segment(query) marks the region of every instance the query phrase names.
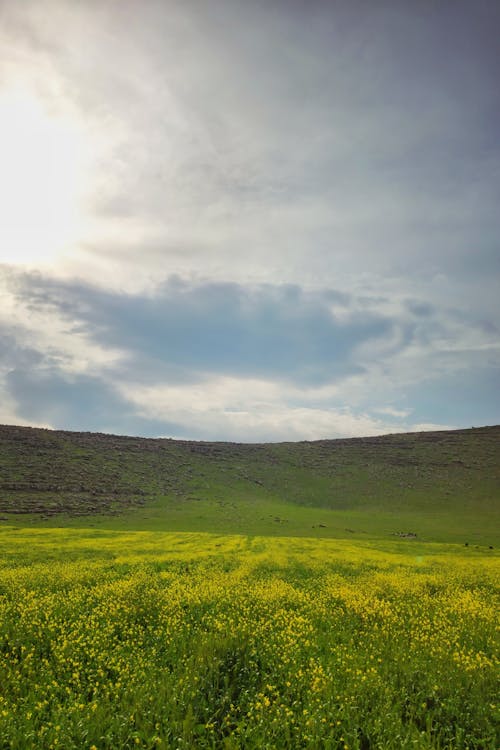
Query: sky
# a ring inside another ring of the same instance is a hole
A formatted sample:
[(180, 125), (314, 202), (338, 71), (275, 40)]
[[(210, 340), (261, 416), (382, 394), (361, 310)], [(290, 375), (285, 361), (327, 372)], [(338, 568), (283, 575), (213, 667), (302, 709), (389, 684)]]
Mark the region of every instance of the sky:
[(320, 439), (500, 424), (500, 4), (495, 0), (375, 0), (84, 0), (0, 0), (0, 423), (156, 437), (247, 442)]

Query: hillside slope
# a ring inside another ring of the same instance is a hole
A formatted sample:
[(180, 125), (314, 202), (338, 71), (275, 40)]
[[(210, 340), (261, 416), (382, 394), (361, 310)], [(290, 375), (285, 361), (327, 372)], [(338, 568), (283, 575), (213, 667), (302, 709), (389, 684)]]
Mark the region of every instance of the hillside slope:
[[(464, 526), (481, 523), (489, 528), (496, 518), (500, 485), (500, 426), (451, 431), (398, 434), (378, 437), (271, 444), (215, 443), (141, 438), (37, 429), (28, 427), (0, 426), (0, 520), (4, 522), (54, 522), (72, 525), (90, 520), (134, 527), (153, 527), (211, 530), (215, 516), (222, 530), (260, 532), (255, 525), (255, 514), (275, 531), (297, 517), (306, 519), (307, 530), (328, 528), (321, 520), (333, 512), (341, 518), (368, 516), (385, 518), (388, 514), (402, 519), (445, 516)], [(245, 529), (246, 517), (254, 524)], [(280, 517), (284, 508), (290, 519)]]

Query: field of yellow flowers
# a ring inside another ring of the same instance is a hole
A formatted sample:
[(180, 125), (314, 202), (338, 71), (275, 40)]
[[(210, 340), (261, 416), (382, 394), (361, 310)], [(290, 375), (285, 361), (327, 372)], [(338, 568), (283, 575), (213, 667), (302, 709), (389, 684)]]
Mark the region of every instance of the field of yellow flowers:
[(384, 543), (210, 535), (198, 533), (106, 532), (91, 530), (3, 528), (0, 534), (0, 748), (20, 750), (166, 748), (326, 748), (349, 750), (444, 748), (497, 749), (500, 745), (496, 699), (498, 683), (498, 558), (494, 551), (397, 541)]

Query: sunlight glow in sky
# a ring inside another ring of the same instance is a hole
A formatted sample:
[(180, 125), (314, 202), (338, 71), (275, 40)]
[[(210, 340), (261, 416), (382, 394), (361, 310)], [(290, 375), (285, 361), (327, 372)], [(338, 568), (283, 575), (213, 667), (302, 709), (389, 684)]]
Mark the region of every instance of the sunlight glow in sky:
[(77, 129), (69, 123), (52, 118), (44, 110), (42, 102), (28, 91), (5, 92), (0, 97), (1, 138), (0, 143), (0, 244), (3, 262), (12, 263), (26, 263), (34, 265), (54, 260), (79, 237), (79, 215), (84, 167), (83, 163), (84, 145)]

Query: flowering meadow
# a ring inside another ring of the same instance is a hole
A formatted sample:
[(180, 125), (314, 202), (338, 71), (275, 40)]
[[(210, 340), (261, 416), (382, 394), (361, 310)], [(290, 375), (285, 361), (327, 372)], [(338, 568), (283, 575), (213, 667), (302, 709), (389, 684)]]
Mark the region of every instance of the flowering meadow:
[(500, 745), (498, 733), (498, 558), (495, 551), (406, 541), (317, 540), (158, 532), (107, 532), (91, 530), (3, 528), (0, 534), (0, 749), (89, 750), (144, 748), (311, 748), (354, 750), (417, 748), (496, 750)]

